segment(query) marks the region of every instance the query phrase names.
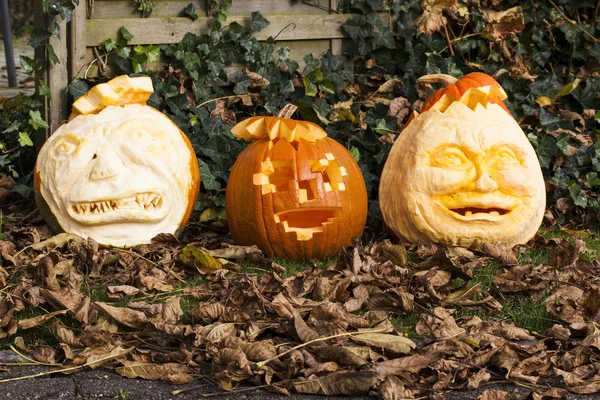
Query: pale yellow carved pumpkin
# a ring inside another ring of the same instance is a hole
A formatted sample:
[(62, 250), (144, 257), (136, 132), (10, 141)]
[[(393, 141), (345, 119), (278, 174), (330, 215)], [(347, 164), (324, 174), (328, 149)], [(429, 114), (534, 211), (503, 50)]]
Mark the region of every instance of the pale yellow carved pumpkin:
[(132, 78), (121, 76), (107, 83), (96, 86), (74, 103), (70, 121), (60, 127), (46, 142), (39, 153), (35, 168), (34, 183), (37, 204), (43, 216), (53, 229), (92, 238), (100, 243), (120, 246), (146, 243), (158, 233), (175, 233), (189, 218), (199, 191), (200, 179), (197, 158), (185, 134), (164, 114), (145, 104), (153, 91), (151, 79), (147, 77)]
[(386, 225), (399, 237), (410, 242), (438, 242), (451, 245), (472, 246), (487, 242), (511, 246), (526, 242), (533, 237), (541, 224), (545, 207), (545, 186), (540, 166), (535, 152), (525, 134), (501, 102), (506, 94), (494, 80), (492, 84), (474, 86), (461, 91), (459, 97), (435, 93), (439, 100), (429, 105), (428, 109), (415, 117), (401, 133), (392, 148), (383, 170), (379, 191), (380, 206)]

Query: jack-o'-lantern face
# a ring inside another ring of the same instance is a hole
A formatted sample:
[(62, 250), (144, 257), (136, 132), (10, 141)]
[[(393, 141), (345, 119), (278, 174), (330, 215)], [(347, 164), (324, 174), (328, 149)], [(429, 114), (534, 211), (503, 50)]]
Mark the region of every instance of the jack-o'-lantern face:
[[(282, 137), (273, 135), (273, 139), (264, 138), (253, 143), (238, 157), (228, 181), (226, 203), (227, 216), (231, 232), (236, 242), (242, 244), (257, 244), (264, 252), (286, 258), (325, 258), (337, 253), (343, 246), (349, 245), (353, 236), (361, 236), (366, 220), (366, 191), (360, 170), (345, 148), (323, 135), (318, 138), (300, 135)], [(279, 123), (292, 125), (291, 129), (306, 122), (278, 119)]]
[(400, 135), (392, 149), (382, 175), (380, 189), (380, 203), (386, 224), (399, 236), (412, 242), (438, 242), (455, 245), (470, 246), (485, 242), (499, 243), (511, 246), (529, 240), (539, 228), (545, 207), (545, 188), (540, 166), (533, 148), (525, 135), (511, 115), (498, 104), (488, 103), (470, 105), (460, 101), (453, 101), (443, 111), (431, 109), (419, 115)]
[(62, 230), (85, 237), (91, 237), (101, 243), (122, 246), (149, 242), (152, 237), (163, 232), (174, 233), (187, 218), (197, 195), (199, 176), (191, 172), (193, 168), (197, 168), (197, 161), (181, 131), (163, 114), (146, 105), (131, 104), (123, 106), (110, 106), (95, 114), (78, 116), (58, 129), (47, 141), (40, 152), (36, 165), (36, 187), (41, 207), (47, 207)]

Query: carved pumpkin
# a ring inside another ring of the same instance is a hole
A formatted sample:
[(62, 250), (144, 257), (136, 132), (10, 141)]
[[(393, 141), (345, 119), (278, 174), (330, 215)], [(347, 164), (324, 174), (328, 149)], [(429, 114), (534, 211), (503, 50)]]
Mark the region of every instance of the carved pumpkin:
[(58, 128), (42, 147), (35, 165), (34, 184), (36, 201), (42, 215), (52, 229), (92, 238), (100, 243), (121, 246), (146, 243), (158, 233), (174, 233), (186, 223), (192, 211), (199, 191), (200, 179), (197, 159), (186, 135), (164, 114), (145, 104), (153, 91), (151, 78), (120, 76), (107, 83), (97, 85), (74, 103), (70, 121)]
[(535, 152), (526, 136), (502, 102), (506, 95), (500, 86), (490, 77), (480, 73), (468, 75), (451, 85), (434, 93), (425, 103), (421, 113), (414, 115), (393, 145), (382, 173), (379, 191), (380, 206), (385, 223), (399, 237), (410, 242), (438, 242), (451, 245), (474, 246), (486, 242), (511, 246), (526, 242), (534, 236), (541, 223), (545, 207), (545, 186), (540, 166)]
[(367, 195), (364, 181), (358, 166), (348, 151), (341, 145), (331, 138), (317, 125), (307, 122), (275, 117), (260, 117), (247, 118), (232, 129), (234, 136), (255, 141), (239, 155), (231, 171), (226, 190), (226, 213), (229, 227), (235, 242), (244, 245), (256, 245), (267, 254), (289, 259), (301, 259), (308, 258), (323, 259), (338, 253), (342, 247), (351, 245), (351, 237), (360, 237), (365, 226), (367, 214)]

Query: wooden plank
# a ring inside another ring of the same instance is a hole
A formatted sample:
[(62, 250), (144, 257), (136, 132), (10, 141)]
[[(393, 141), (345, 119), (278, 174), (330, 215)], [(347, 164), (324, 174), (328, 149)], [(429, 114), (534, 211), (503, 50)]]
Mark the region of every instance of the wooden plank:
[[(228, 10), (228, 14), (232, 16), (237, 15), (250, 15), (252, 11), (260, 10), (261, 13), (284, 14), (292, 15), (303, 14), (328, 14), (328, 0), (313, 0), (309, 3), (303, 3), (296, 0), (259, 0), (245, 1), (237, 0), (232, 2), (232, 7)], [(139, 17), (139, 12), (134, 3), (129, 0), (125, 1), (121, 0), (95, 0), (94, 5), (94, 13), (93, 18), (103, 19), (110, 18), (128, 18)], [(186, 6), (191, 3), (195, 6), (197, 16), (209, 16), (208, 6), (206, 0), (161, 0), (157, 2), (157, 8), (150, 14), (149, 18), (179, 17), (183, 17), (183, 11)]]
[(86, 65), (85, 61), (86, 55), (86, 48), (85, 43), (82, 39), (85, 35), (85, 24), (87, 9), (87, 1), (80, 1), (80, 3), (74, 10), (72, 16), (72, 20), (70, 24), (69, 47), (69, 80), (83, 77), (85, 74), (85, 69)]
[(59, 61), (55, 64), (47, 60), (48, 76), (48, 85), (50, 89), (51, 98), (49, 104), (48, 121), (50, 135), (67, 119), (67, 103), (66, 88), (68, 84), (68, 62), (67, 39), (67, 23), (58, 16), (54, 18), (59, 27), (60, 37), (53, 36), (49, 39), (49, 43), (53, 48)]
[[(35, 59), (43, 61), (44, 67), (40, 73), (36, 73), (36, 90), (37, 98), (40, 102), (42, 104), (40, 112), (42, 118), (46, 121), (48, 120), (49, 103), (47, 97), (39, 95), (39, 79), (41, 79), (48, 83), (47, 73), (48, 71), (45, 65), (49, 62), (46, 58), (45, 49), (42, 45), (35, 50)], [(43, 11), (42, 0), (35, 0), (34, 9), (34, 22), (35, 26), (43, 27), (47, 26), (46, 16)], [(49, 134), (46, 129), (40, 128), (35, 132), (34, 141), (36, 151), (38, 153)]]
[[(333, 55), (338, 56), (342, 56), (343, 52), (343, 40), (341, 39), (331, 39), (330, 45), (330, 49)], [(330, 0), (329, 6), (330, 8), (330, 13), (335, 13), (339, 4), (339, 0)]]
[[(128, 44), (161, 44), (178, 43), (187, 32), (204, 33), (209, 32), (212, 18), (201, 17), (192, 22), (189, 18), (138, 18), (116, 19), (94, 19), (86, 21), (86, 29), (85, 42), (88, 47), (101, 45), (103, 41), (109, 38), (117, 41), (117, 32), (123, 25), (135, 36)], [(340, 39), (347, 36), (340, 28), (341, 24), (352, 16), (348, 14), (333, 14), (329, 15), (298, 15), (294, 16), (280, 15), (264, 15), (272, 23), (254, 36), (259, 40), (266, 40), (269, 36), (276, 37), (280, 40)], [(235, 21), (243, 25), (248, 25), (251, 17), (228, 17), (229, 22)], [(380, 14), (384, 22), (389, 20), (389, 14)]]

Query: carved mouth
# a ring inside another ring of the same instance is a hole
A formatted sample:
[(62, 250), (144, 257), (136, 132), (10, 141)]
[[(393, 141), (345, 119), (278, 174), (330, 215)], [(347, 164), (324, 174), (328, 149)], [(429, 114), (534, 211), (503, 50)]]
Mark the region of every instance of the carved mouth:
[(457, 218), (465, 221), (478, 220), (498, 221), (513, 211), (512, 209), (503, 208), (499, 207), (487, 207), (479, 206), (477, 207), (471, 207), (449, 208), (447, 209)]
[(326, 225), (332, 223), (335, 218), (341, 217), (342, 213), (341, 207), (328, 207), (326, 208), (316, 208), (296, 209), (278, 213), (274, 217), (276, 223), (281, 223), (286, 232), (296, 232), (297, 240), (302, 241), (306, 241), (312, 239), (315, 232), (323, 232)]
[(73, 218), (87, 224), (102, 223), (108, 223), (120, 221), (137, 222), (150, 222), (163, 218), (166, 211), (164, 196), (155, 192), (143, 192), (135, 195), (112, 199), (106, 199), (93, 201), (73, 202), (70, 204), (69, 213)]
[(468, 217), (473, 215), (482, 213), (486, 214), (490, 214), (492, 216), (499, 216), (508, 214), (511, 210), (500, 208), (492, 207), (488, 208), (470, 207), (466, 207), (464, 208), (458, 208), (450, 209), (452, 212)]

